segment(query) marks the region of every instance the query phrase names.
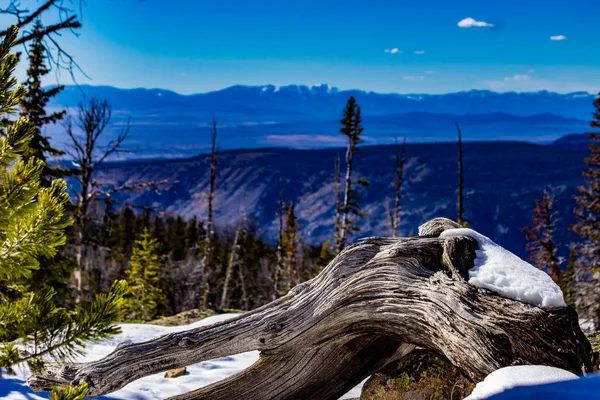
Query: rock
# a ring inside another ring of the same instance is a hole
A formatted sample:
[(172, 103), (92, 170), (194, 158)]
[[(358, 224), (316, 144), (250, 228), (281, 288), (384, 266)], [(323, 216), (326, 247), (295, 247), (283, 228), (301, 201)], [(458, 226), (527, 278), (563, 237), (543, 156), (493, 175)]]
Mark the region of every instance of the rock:
[(169, 370), (165, 373), (164, 378), (174, 378), (182, 376), (186, 374), (186, 367), (181, 367), (183, 368), (178, 368)]

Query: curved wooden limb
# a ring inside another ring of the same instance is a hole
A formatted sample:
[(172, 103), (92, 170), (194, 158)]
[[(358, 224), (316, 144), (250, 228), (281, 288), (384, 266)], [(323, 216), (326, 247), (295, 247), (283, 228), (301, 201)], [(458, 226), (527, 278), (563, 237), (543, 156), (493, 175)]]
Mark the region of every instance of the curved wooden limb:
[(171, 368), (252, 350), (261, 350), (261, 359), (246, 371), (223, 381), (181, 396), (175, 399), (220, 399), (233, 398), (264, 399), (334, 399), (386, 363), (416, 345), (443, 355), (469, 378), (477, 382), (496, 369), (504, 366), (525, 363), (552, 365), (578, 373), (591, 369), (591, 346), (579, 328), (576, 312), (571, 308), (543, 309), (502, 297), (490, 291), (468, 284), (468, 271), (473, 265), (478, 242), (468, 237), (439, 238), (441, 231), (459, 226), (446, 219), (435, 219), (420, 227), (419, 237), (400, 239), (368, 238), (345, 249), (315, 278), (294, 288), (288, 295), (261, 308), (231, 320), (181, 333), (167, 335), (147, 342), (120, 347), (104, 359), (87, 364), (50, 371), (31, 378), (28, 384), (36, 390), (48, 390), (53, 386), (88, 382), (91, 397), (117, 390), (135, 379)]
[[(242, 372), (224, 380), (192, 392), (169, 398), (169, 400), (219, 400), (242, 399), (248, 400), (283, 399), (293, 400), (338, 398), (390, 361), (399, 359), (412, 351), (414, 346), (406, 344), (401, 344), (392, 338), (381, 336), (365, 335), (350, 339), (328, 342), (319, 347), (283, 354), (262, 355), (256, 363)], [(299, 381), (298, 376), (304, 377)]]

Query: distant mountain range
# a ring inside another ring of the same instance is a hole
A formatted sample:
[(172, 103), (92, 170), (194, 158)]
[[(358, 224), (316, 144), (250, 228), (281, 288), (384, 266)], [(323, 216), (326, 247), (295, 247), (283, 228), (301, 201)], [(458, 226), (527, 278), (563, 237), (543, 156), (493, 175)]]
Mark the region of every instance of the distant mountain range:
[[(585, 132), (588, 128), (595, 95), (583, 92), (561, 94), (544, 91), (529, 93), (474, 91), (434, 95), (416, 94), (384, 94), (355, 90), (340, 90), (323, 85), (310, 87), (294, 85), (279, 87), (271, 86), (235, 86), (204, 94), (184, 95), (161, 89), (121, 89), (105, 86), (67, 86), (51, 103), (51, 108), (76, 107), (84, 95), (106, 99), (113, 107), (114, 133), (131, 117), (132, 128), (129, 146), (142, 150), (134, 157), (177, 157), (194, 155), (205, 150), (208, 145), (211, 119), (214, 114), (219, 122), (219, 144), (222, 149), (274, 147), (315, 148), (342, 146), (343, 139), (339, 133), (339, 119), (348, 96), (355, 96), (363, 111), (366, 144), (391, 143), (393, 137), (407, 137), (409, 142), (453, 141), (455, 137), (454, 121), (461, 123), (465, 141), (514, 140), (548, 143), (566, 134)], [(65, 140), (60, 127), (51, 127), (48, 132), (58, 144)]]
[[(555, 239), (561, 243), (560, 254), (566, 256), (568, 243), (576, 238), (568, 228), (573, 222), (574, 195), (577, 187), (583, 183), (583, 160), (590, 153), (586, 148), (560, 144), (542, 145), (520, 142), (485, 142), (464, 144), (466, 218), (471, 226), (522, 257), (526, 257), (524, 235), (520, 229), (531, 223), (531, 211), (545, 188), (557, 194), (556, 209), (560, 214)], [(295, 202), (303, 239), (316, 245), (333, 238), (334, 195), (333, 166), (335, 157), (345, 154), (343, 148), (308, 150), (265, 148), (257, 149), (222, 151), (219, 156), (216, 196), (216, 216), (219, 226), (231, 226), (240, 218), (242, 206), (265, 235), (273, 239), (276, 235), (276, 214), (279, 191), (283, 191), (284, 200)], [(145, 181), (173, 180), (173, 185), (159, 193), (121, 194), (116, 198), (140, 205), (152, 205), (188, 218), (196, 215), (203, 219), (206, 212), (206, 195), (208, 184), (208, 156), (202, 155), (186, 159), (149, 161), (141, 160), (108, 164), (97, 181), (120, 185)], [(456, 143), (428, 143), (407, 145), (406, 179), (402, 190), (401, 235), (407, 235), (428, 219), (439, 216), (456, 219), (456, 190), (457, 184)], [(355, 176), (367, 178), (372, 183), (368, 188), (359, 190), (359, 201), (368, 216), (358, 224), (363, 230), (354, 238), (375, 235), (389, 235), (388, 205), (393, 197), (394, 173), (394, 146), (362, 146), (356, 161), (358, 168)]]

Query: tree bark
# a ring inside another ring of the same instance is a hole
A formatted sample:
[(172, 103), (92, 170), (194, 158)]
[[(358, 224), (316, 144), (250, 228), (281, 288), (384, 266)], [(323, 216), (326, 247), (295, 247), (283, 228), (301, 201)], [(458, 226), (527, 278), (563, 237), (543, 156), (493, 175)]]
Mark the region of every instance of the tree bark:
[(577, 314), (573, 308), (541, 308), (502, 297), (496, 293), (469, 285), (468, 270), (473, 266), (478, 243), (470, 237), (439, 238), (441, 231), (460, 226), (446, 219), (435, 219), (421, 226), (417, 237), (397, 239), (387, 238), (368, 238), (347, 247), (316, 277), (295, 287), (286, 295), (265, 306), (227, 321), (167, 335), (142, 343), (120, 345), (113, 353), (98, 361), (55, 369), (34, 376), (27, 382), (35, 390), (48, 390), (53, 386), (87, 382), (90, 388), (89, 396), (98, 396), (118, 390), (130, 382), (151, 374), (216, 358), (253, 350), (261, 351), (260, 360), (245, 371), (199, 390), (174, 397), (179, 400), (194, 399), (298, 400), (303, 399), (333, 400), (388, 363), (399, 360), (417, 346), (443, 356), (471, 380), (479, 381), (496, 369), (514, 364), (536, 364), (556, 366), (579, 374), (591, 370), (592, 353), (590, 344), (579, 328)]

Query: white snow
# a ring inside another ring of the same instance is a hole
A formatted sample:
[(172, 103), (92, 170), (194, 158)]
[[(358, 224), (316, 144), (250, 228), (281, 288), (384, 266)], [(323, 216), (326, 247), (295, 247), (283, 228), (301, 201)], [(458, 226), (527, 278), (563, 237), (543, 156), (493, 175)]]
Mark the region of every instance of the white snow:
[(578, 376), (572, 373), (558, 368), (546, 366), (534, 366), (524, 365), (501, 368), (493, 372), (485, 378), (482, 382), (478, 383), (472, 393), (463, 400), (477, 400), (484, 399), (503, 392), (514, 387), (524, 386), (541, 385), (549, 383), (571, 380), (578, 380)]
[(534, 267), (486, 237), (471, 229), (463, 228), (444, 230), (439, 237), (466, 236), (474, 238), (478, 242), (480, 249), (476, 251), (476, 258), (474, 262), (474, 267), (469, 270), (469, 283), (475, 286), (488, 289), (508, 298), (541, 307), (566, 307), (562, 291), (547, 273)]
[(594, 374), (579, 379), (529, 386), (519, 386), (505, 391), (489, 398), (489, 400), (512, 400), (516, 399), (529, 400), (546, 400), (550, 399), (573, 400), (584, 400), (598, 399), (600, 391), (600, 375)]
[(587, 332), (593, 332), (597, 330), (593, 321), (588, 319), (579, 319), (579, 325), (582, 331)]
[[(164, 373), (155, 374), (130, 383), (122, 389), (97, 399), (148, 400), (157, 400), (191, 391), (218, 381), (240, 372), (255, 362), (258, 358), (258, 352), (254, 351), (203, 362), (187, 367), (186, 375), (176, 378), (169, 379), (163, 377)], [(166, 327), (148, 324), (121, 324), (121, 333), (108, 340), (86, 346), (86, 354), (75, 361), (82, 362), (90, 362), (101, 358), (111, 353), (119, 343), (145, 341), (164, 334), (176, 332), (207, 325), (233, 318), (237, 314), (223, 314), (204, 319), (195, 323), (184, 326)], [(4, 370), (0, 382), (0, 399), (11, 400), (40, 400), (48, 398), (48, 393), (35, 393), (26, 386), (26, 379), (30, 374), (26, 367), (16, 368), (17, 376), (7, 376)], [(361, 384), (341, 398), (360, 397)]]

